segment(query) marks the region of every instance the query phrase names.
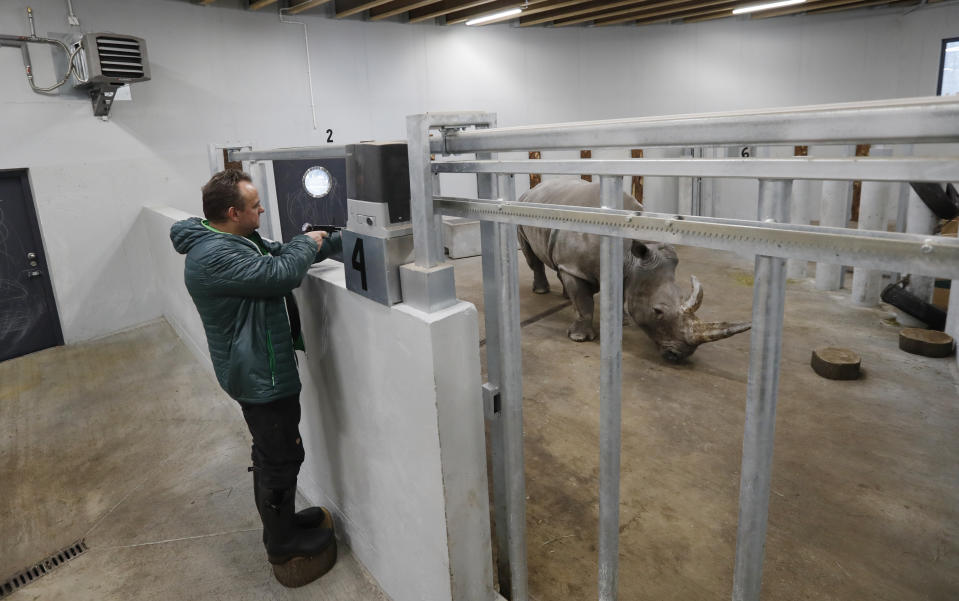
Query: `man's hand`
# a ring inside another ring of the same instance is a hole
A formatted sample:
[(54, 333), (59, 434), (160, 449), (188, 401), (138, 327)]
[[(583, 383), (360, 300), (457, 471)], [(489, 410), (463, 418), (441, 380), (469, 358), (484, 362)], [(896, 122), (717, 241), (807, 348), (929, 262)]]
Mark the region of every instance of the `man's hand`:
[(328, 236), (327, 232), (323, 231), (310, 231), (303, 234), (311, 238), (321, 247), (324, 239)]

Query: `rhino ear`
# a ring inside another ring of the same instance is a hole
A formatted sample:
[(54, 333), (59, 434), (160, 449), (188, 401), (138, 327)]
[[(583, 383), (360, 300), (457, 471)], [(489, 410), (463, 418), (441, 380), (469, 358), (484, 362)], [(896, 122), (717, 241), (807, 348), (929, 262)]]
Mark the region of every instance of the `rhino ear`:
[(649, 256), (650, 250), (648, 246), (641, 242), (637, 240), (633, 240), (631, 247), (631, 252), (633, 256), (640, 260), (644, 260)]

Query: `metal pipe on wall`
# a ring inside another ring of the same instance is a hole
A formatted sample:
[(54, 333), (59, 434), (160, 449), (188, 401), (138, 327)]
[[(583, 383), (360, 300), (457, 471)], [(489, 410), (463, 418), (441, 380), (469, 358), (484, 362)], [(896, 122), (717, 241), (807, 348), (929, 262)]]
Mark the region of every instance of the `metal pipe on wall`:
[[(737, 540), (732, 600), (737, 601), (758, 601), (761, 585), (768, 513), (781, 350), (786, 280), (786, 260), (778, 257), (757, 256), (755, 262), (754, 290), (750, 354), (743, 447)], [(760, 180), (758, 220), (783, 222), (788, 220), (791, 189), (790, 180)]]
[[(617, 600), (618, 570), (619, 514), (621, 447), (622, 344), (623, 294), (623, 261), (624, 245), (621, 237), (605, 236), (601, 240), (600, 310), (601, 326), (600, 334), (601, 352), (600, 401), (600, 483), (599, 516), (598, 583), (600, 601), (613, 601)], [(602, 208), (623, 209), (623, 177), (603, 176), (600, 180)]]

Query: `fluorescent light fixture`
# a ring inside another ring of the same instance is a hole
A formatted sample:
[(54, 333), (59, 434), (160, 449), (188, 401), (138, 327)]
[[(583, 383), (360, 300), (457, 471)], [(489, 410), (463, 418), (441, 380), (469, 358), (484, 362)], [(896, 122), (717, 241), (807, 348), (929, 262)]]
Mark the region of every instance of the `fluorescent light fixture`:
[(737, 8), (732, 11), (733, 14), (742, 14), (765, 10), (787, 6), (795, 5), (804, 3), (807, 0), (784, 0), (780, 1), (746, 6)]
[(465, 25), (469, 26), (478, 25), (510, 16), (516, 15), (522, 12), (522, 9), (517, 7), (512, 9), (507, 10), (476, 18), (466, 21)]

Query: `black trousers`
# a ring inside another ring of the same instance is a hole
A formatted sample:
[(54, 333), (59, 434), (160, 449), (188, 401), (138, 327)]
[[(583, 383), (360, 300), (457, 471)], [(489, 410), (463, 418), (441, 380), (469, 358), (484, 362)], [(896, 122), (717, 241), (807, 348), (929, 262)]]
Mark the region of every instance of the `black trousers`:
[(241, 403), (243, 413), (253, 439), (251, 456), (254, 468), (258, 473), (261, 487), (272, 489), (282, 489), (295, 488), (298, 473), (304, 458), (304, 451), (298, 427), (301, 412), (298, 394), (288, 397), (261, 404)]

